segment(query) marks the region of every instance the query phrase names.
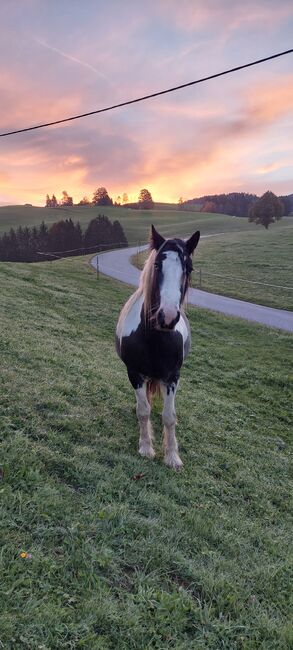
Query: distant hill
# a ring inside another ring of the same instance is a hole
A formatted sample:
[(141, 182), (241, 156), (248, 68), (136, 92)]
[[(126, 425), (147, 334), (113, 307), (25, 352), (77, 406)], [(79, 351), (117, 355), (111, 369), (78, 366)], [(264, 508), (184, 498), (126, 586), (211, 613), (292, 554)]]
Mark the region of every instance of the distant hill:
[[(185, 201), (182, 207), (186, 208), (190, 210), (193, 206), (202, 212), (227, 214), (242, 217), (248, 217), (250, 206), (258, 199), (257, 195), (243, 192), (235, 192), (231, 193), (225, 194), (206, 195)], [(293, 194), (283, 196), (285, 195), (279, 197), (282, 201), (284, 205), (285, 215), (290, 215), (293, 211)]]

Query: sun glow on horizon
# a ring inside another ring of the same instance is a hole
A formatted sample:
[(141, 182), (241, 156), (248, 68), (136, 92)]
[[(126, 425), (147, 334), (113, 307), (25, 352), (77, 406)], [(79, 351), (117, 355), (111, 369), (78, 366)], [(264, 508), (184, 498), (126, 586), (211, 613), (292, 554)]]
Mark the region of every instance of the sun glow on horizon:
[[(127, 192), (129, 202), (136, 202), (141, 188), (148, 188), (155, 202), (177, 203), (181, 196), (185, 199), (224, 192), (243, 191), (261, 194), (269, 188), (277, 194), (292, 193), (293, 88), (292, 55), (282, 58), (231, 76), (156, 99), (66, 124), (2, 139), (0, 155), (0, 203), (45, 205), (46, 193), (60, 197), (65, 189), (77, 204), (85, 195), (91, 199), (96, 187), (105, 186), (113, 201)], [(10, 4), (3, 16), (1, 47), (4, 55), (0, 63), (1, 121), (0, 130), (4, 131), (85, 112), (174, 85), (174, 80), (188, 80), (230, 67), (231, 59), (237, 64), (267, 54), (268, 32), (275, 51), (289, 49), (293, 26), (293, 4), (287, 0), (281, 0), (276, 6), (263, 0), (248, 0), (244, 8), (240, 0), (216, 6), (204, 0), (184, 0), (184, 11), (174, 2), (150, 1), (144, 11), (126, 0), (123, 7), (124, 30), (110, 3), (98, 11), (95, 3), (89, 6), (87, 16), (78, 2), (74, 12), (64, 16), (58, 3), (53, 4), (45, 24), (37, 4), (25, 0), (20, 8)], [(96, 41), (96, 30), (102, 17), (105, 28)], [(206, 51), (213, 52), (208, 61), (205, 55)], [(30, 40), (23, 37), (27, 32), (33, 36)], [(11, 33), (10, 24), (16, 25)]]

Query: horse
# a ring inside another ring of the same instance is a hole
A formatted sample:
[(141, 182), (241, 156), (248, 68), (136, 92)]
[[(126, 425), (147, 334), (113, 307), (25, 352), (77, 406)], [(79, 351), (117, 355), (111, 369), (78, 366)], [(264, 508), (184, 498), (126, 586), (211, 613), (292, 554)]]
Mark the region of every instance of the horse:
[(151, 397), (156, 391), (161, 392), (163, 399), (162, 419), (164, 427), (163, 447), (165, 464), (178, 471), (184, 466), (179, 456), (175, 428), (176, 422), (175, 397), (180, 375), (180, 370), (184, 360), (190, 351), (191, 339), (190, 326), (184, 310), (184, 303), (192, 269), (192, 256), (201, 236), (198, 230), (186, 241), (178, 238), (166, 239), (152, 225), (150, 239), (150, 251), (142, 272), (138, 289), (130, 297), (121, 310), (116, 329), (116, 348), (118, 355), (126, 366), (129, 380), (135, 391), (136, 399), (136, 412), (140, 428), (139, 447), (139, 455), (152, 459), (156, 456), (153, 446), (153, 434), (150, 420), (151, 406)]

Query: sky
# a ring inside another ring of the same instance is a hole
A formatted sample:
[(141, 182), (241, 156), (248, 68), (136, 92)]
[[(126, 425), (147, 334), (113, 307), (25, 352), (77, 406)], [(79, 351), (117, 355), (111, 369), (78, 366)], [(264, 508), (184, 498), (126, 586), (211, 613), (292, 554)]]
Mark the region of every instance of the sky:
[[(177, 202), (179, 198), (188, 199), (206, 194), (237, 191), (251, 192), (261, 195), (268, 189), (279, 195), (293, 193), (293, 53), (284, 57), (211, 81), (131, 106), (61, 125), (0, 139), (0, 204), (44, 204), (47, 192), (61, 198), (63, 189), (77, 202), (85, 195), (91, 198), (96, 187), (105, 186), (113, 199), (126, 192), (131, 200), (137, 200), (141, 188), (149, 189), (155, 201)], [(175, 86), (291, 48), (293, 44), (293, 0), (147, 0), (11, 0), (0, 4), (0, 133), (87, 112)]]

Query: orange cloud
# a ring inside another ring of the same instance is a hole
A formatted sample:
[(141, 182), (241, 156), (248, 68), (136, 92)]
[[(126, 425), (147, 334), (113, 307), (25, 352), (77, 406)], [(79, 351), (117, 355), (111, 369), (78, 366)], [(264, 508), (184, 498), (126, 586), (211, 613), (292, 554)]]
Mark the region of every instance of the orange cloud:
[(262, 124), (271, 123), (282, 117), (291, 113), (293, 109), (293, 75), (284, 75), (280, 78), (271, 78), (270, 81), (263, 84), (258, 87), (254, 87), (252, 93), (249, 93), (248, 110), (248, 117), (252, 123)]

